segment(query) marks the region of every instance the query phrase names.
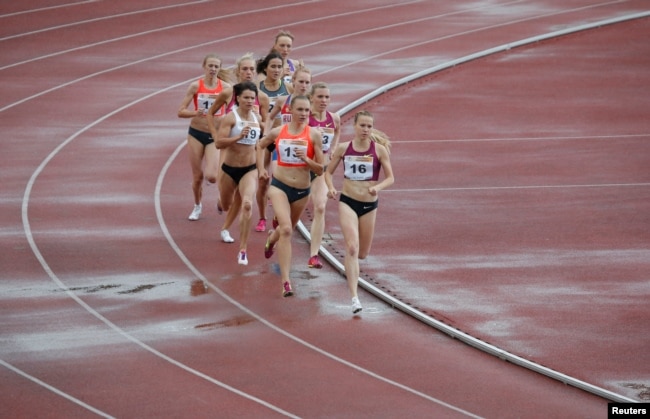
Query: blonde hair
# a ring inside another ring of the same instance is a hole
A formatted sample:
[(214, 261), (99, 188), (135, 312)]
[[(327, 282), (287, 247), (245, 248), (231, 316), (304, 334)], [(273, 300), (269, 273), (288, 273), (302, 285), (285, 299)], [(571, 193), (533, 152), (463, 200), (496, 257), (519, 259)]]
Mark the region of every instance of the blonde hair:
[(373, 128), (370, 135), (371, 140), (379, 144), (384, 146), (387, 150), (389, 154), (390, 153), (391, 143), (389, 138), (387, 134), (377, 129)]
[(296, 80), (298, 74), (301, 73), (301, 72), (309, 75), (311, 80), (312, 75), (311, 70), (307, 67), (302, 65), (298, 65), (295, 69), (294, 73), (292, 75), (292, 82)]
[(311, 85), (311, 89), (309, 94), (310, 98), (314, 95), (316, 90), (319, 89), (329, 89), (329, 87), (327, 83), (321, 81), (319, 82), (314, 83)]
[[(390, 150), (391, 144), (390, 139), (387, 134), (373, 127), (370, 135), (370, 139), (376, 143), (381, 145), (385, 147), (390, 154)], [(356, 124), (360, 116), (365, 116), (369, 117), (374, 120), (373, 114), (365, 110), (363, 110), (356, 113), (354, 117), (354, 123)]]
[(230, 70), (223, 68), (223, 61), (220, 56), (214, 53), (210, 53), (205, 56), (203, 60), (202, 67), (205, 67), (209, 59), (215, 59), (219, 61), (220, 68), (217, 74), (217, 78), (223, 81), (230, 83), (232, 79), (232, 74)]
[(253, 52), (248, 52), (239, 58), (236, 61), (234, 68), (230, 69), (230, 73), (232, 74), (233, 79), (233, 83), (239, 83), (240, 81), (239, 77), (240, 77), (241, 66), (242, 62), (249, 60), (253, 62), (253, 67), (256, 72), (257, 64)]
[(280, 37), (287, 37), (294, 41), (295, 39), (294, 35), (290, 32), (286, 30), (282, 29), (284, 30), (280, 30), (276, 35), (274, 41), (274, 45), (277, 44), (278, 41)]

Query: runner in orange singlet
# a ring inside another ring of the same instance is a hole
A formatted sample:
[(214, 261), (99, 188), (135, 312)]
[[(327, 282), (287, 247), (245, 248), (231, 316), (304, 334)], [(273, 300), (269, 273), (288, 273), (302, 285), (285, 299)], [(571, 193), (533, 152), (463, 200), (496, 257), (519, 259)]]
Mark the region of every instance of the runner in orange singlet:
[[(202, 211), (202, 188), (204, 178), (213, 184), (217, 180), (219, 154), (214, 144), (214, 139), (210, 132), (208, 122), (209, 118), (216, 126), (224, 113), (224, 108), (220, 107), (210, 114), (209, 110), (220, 92), (225, 88), (230, 87), (230, 85), (218, 78), (221, 68), (221, 59), (214, 54), (208, 54), (203, 61), (204, 77), (190, 84), (178, 110), (178, 118), (191, 118), (187, 140), (189, 159), (193, 175), (192, 187), (194, 198), (194, 209), (188, 218), (193, 221), (199, 219)], [(189, 104), (193, 104), (193, 109), (188, 109)], [(205, 172), (202, 166), (205, 158)]]
[(310, 102), (307, 96), (295, 96), (291, 102), (292, 119), (290, 123), (273, 129), (262, 138), (257, 149), (257, 166), (260, 180), (267, 182), (269, 175), (264, 165), (264, 152), (270, 145), (274, 145), (278, 155), (278, 161), (268, 193), (278, 222), (278, 228), (270, 231), (265, 247), (265, 258), (271, 258), (277, 245), (283, 296), (287, 297), (293, 295), (293, 292), (289, 276), (291, 265), (291, 241), (294, 229), (307, 203), (310, 190), (311, 172), (319, 176), (323, 174), (323, 158), (321, 136), (319, 131), (308, 126)]

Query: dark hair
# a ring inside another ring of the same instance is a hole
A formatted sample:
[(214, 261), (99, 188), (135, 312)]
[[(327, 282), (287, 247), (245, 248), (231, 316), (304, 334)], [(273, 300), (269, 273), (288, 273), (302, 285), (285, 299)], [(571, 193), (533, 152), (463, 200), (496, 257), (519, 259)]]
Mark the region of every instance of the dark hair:
[(235, 99), (235, 103), (236, 103), (238, 107), (239, 105), (237, 97), (241, 95), (244, 91), (249, 90), (254, 92), (256, 97), (257, 97), (258, 93), (258, 89), (257, 87), (253, 82), (249, 81), (245, 81), (235, 84), (233, 87), (233, 95)]
[(266, 76), (266, 68), (268, 67), (269, 63), (272, 59), (279, 59), (284, 63), (283, 57), (277, 52), (271, 52), (266, 56), (262, 59), (258, 60), (256, 69), (257, 73), (265, 74)]

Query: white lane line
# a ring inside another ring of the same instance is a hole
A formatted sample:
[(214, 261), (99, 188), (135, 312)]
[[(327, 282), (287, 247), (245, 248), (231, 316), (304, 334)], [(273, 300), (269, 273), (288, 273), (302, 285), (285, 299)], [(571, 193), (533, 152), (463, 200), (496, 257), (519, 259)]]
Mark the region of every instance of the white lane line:
[(187, 84), (194, 80), (193, 78), (152, 93), (119, 108), (109, 113), (89, 124), (68, 138), (52, 151), (38, 167), (32, 175), (27, 185), (22, 202), (22, 220), (26, 238), (33, 253), (44, 270), (52, 281), (70, 298), (113, 331), (141, 348), (183, 370), (244, 398), (266, 407), (280, 414), (294, 418), (298, 417), (291, 413), (207, 375), (172, 358), (134, 337), (106, 318), (79, 297), (62, 282), (51, 268), (40, 251), (34, 239), (29, 221), (28, 210), (29, 201), (34, 184), (49, 162), (67, 145), (83, 133), (118, 113), (123, 111), (138, 103), (151, 98), (161, 93)]
[(621, 134), (599, 135), (567, 136), (555, 136), (533, 137), (493, 138), (482, 138), (438, 139), (420, 140), (398, 139), (392, 143), (394, 146), (406, 143), (412, 144), (451, 143), (476, 142), (502, 142), (555, 141), (573, 141), (596, 140), (638, 139), (650, 137), (650, 133), (640, 133), (636, 134)]
[(37, 384), (62, 397), (80, 406), (101, 417), (108, 418), (112, 418), (114, 417), (70, 395), (23, 371), (1, 359), (0, 360), (0, 365), (1, 365), (19, 375)]
[(187, 145), (183, 140), (169, 158), (160, 173), (156, 184), (155, 197), (156, 212), (159, 224), (170, 246), (180, 259), (197, 278), (201, 280), (216, 293), (243, 312), (285, 337), (325, 357), (375, 379), (449, 409), (473, 418), (480, 418), (477, 415), (395, 381), (380, 375), (358, 365), (337, 356), (296, 336), (277, 326), (240, 303), (231, 297), (219, 288), (211, 283), (192, 263), (185, 255), (174, 240), (166, 225), (162, 212), (160, 196), (163, 182), (169, 168), (178, 155)]
[[(222, 19), (232, 19), (237, 17), (246, 16), (252, 12), (246, 11), (231, 14), (173, 25), (142, 32), (101, 41), (40, 56), (0, 67), (0, 70), (3, 70), (41, 60), (102, 45), (130, 39), (137, 37), (179, 28)], [(269, 28), (229, 38), (223, 38), (220, 40), (213, 40), (190, 47), (181, 49), (167, 53), (161, 56), (173, 54), (221, 42), (227, 39), (232, 39), (249, 35), (269, 30)], [(302, 2), (285, 5), (274, 6), (258, 10), (255, 12), (266, 12), (294, 6), (304, 6), (318, 0), (308, 0)], [(154, 56), (143, 60), (145, 61), (161, 57), (159, 56)], [(271, 28), (279, 28), (285, 26), (276, 26)]]
[(0, 18), (12, 17), (15, 16), (46, 11), (76, 6), (96, 2), (100, 0), (85, 0), (87, 1), (82, 1), (71, 3), (64, 4), (53, 6), (31, 9), (0, 15)]
[(578, 184), (556, 185), (532, 185), (510, 186), (495, 186), (473, 187), (450, 187), (432, 188), (410, 189), (387, 189), (381, 192), (383, 193), (398, 192), (405, 192), (409, 193), (416, 192), (435, 192), (458, 191), (479, 191), (502, 190), (522, 190), (545, 189), (597, 188), (609, 188), (646, 187), (650, 186), (650, 183), (613, 183), (611, 184)]
[[(554, 370), (491, 345), (433, 318), (401, 301), (360, 277), (358, 278), (359, 286), (386, 302), (419, 320), (475, 348), (556, 380), (612, 401), (621, 402), (638, 402), (635, 400)], [(565, 35), (595, 28), (650, 16), (650, 11), (648, 11), (595, 22), (545, 34), (492, 48), (432, 67), (390, 83), (375, 90), (337, 111), (341, 116), (379, 96), (384, 93), (418, 79), (456, 65), (463, 64), (478, 58), (536, 42)], [(339, 270), (340, 274), (345, 275), (345, 267), (327, 250), (322, 245), (319, 251), (330, 264)], [(300, 220), (297, 227), (307, 242), (311, 242), (311, 236), (309, 231)], [(624, 184), (594, 185), (591, 187), (616, 186), (646, 186), (650, 184), (644, 183)], [(453, 190), (461, 190), (465, 188), (453, 188)], [(579, 188), (585, 185), (574, 185)]]
[(0, 38), (0, 41), (4, 41), (55, 30), (67, 28), (90, 23), (94, 23), (116, 18), (130, 16), (158, 11), (175, 8), (183, 7), (207, 2), (208, 0), (199, 0), (189, 3), (183, 3), (139, 10), (101, 17), (59, 25), (23, 33), (8, 36)]

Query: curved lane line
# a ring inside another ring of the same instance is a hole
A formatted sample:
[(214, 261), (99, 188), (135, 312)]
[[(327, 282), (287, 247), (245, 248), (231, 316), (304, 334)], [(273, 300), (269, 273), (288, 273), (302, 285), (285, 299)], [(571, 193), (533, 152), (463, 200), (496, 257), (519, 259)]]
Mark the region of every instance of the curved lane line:
[(8, 36), (0, 38), (0, 41), (3, 41), (17, 38), (46, 32), (54, 30), (62, 29), (89, 23), (93, 23), (116, 18), (135, 15), (174, 8), (184, 7), (206, 2), (210, 0), (199, 0), (192, 2), (163, 6), (147, 9), (138, 10), (119, 14), (99, 17), (80, 21), (76, 21), (71, 23), (54, 26), (32, 31)]
[[(70, 137), (56, 148), (39, 166), (30, 179), (24, 195), (22, 209), (22, 216), (25, 233), (31, 248), (43, 268), (50, 277), (66, 294), (94, 316), (116, 332), (142, 348), (183, 369), (246, 398), (257, 402), (271, 409), (288, 416), (293, 417), (293, 415), (263, 401), (222, 383), (167, 356), (128, 334), (100, 314), (78, 297), (65, 286), (51, 269), (36, 245), (32, 235), (28, 215), (28, 204), (31, 191), (37, 177), (53, 157), (66, 145), (87, 130), (117, 113), (141, 101), (163, 92), (182, 85), (194, 79), (193, 78), (141, 98), (129, 104), (123, 106), (88, 125)], [(335, 356), (290, 334), (258, 316), (206, 281), (215, 291), (268, 326), (282, 334), (328, 357), (395, 386), (472, 417), (478, 417), (473, 414), (419, 392), (401, 384), (377, 375), (358, 366)], [(181, 252), (179, 256), (186, 261), (186, 265), (193, 271), (198, 272), (193, 266)], [(94, 76), (90, 75), (75, 81), (61, 85), (57, 89)], [(366, 102), (372, 98), (367, 95), (358, 101)], [(184, 145), (183, 141), (174, 154), (174, 158)], [(156, 56), (135, 62), (143, 62), (160, 56)], [(159, 196), (157, 196), (156, 207), (158, 213), (159, 205)], [(160, 227), (169, 234), (163, 222)], [(111, 71), (106, 70), (95, 74), (101, 74)], [(376, 95), (378, 95), (391, 89), (386, 89)], [(161, 174), (160, 183), (165, 175)], [(636, 401), (629, 399), (624, 399), (623, 401)], [(9, 107), (4, 107), (1, 111)], [(345, 112), (350, 112), (348, 108)], [(157, 195), (159, 191), (157, 186)]]
[[(23, 199), (22, 210), (22, 219), (26, 238), (33, 253), (44, 270), (53, 282), (73, 300), (89, 313), (122, 337), (154, 355), (187, 372), (247, 399), (288, 417), (297, 418), (295, 415), (265, 401), (242, 391), (188, 366), (168, 356), (136, 338), (131, 335), (109, 320), (85, 302), (66, 286), (53, 271), (43, 256), (35, 242), (30, 225), (28, 213), (28, 206), (32, 188), (40, 174), (51, 160), (68, 144), (84, 132), (122, 111), (138, 103), (164, 92), (187, 84), (194, 80), (193, 78), (152, 93), (119, 108), (94, 121), (68, 138), (51, 152), (38, 167), (32, 175), (27, 185)], [(52, 386), (46, 387), (52, 391)]]
[(287, 338), (332, 360), (385, 383), (457, 412), (473, 418), (479, 418), (479, 416), (426, 394), (400, 383), (380, 375), (351, 362), (339, 357), (292, 334), (272, 323), (232, 298), (218, 287), (212, 284), (192, 263), (185, 255), (175, 242), (166, 226), (162, 213), (160, 195), (161, 190), (164, 178), (169, 168), (178, 155), (186, 146), (186, 142), (182, 142), (171, 156), (163, 168), (159, 176), (156, 186), (155, 196), (156, 212), (159, 224), (172, 249), (193, 274), (224, 299), (245, 313), (264, 325)]
[[(638, 403), (638, 400), (632, 399), (567, 375), (518, 356), (485, 342), (435, 319), (416, 309), (359, 277), (359, 285), (363, 288), (388, 304), (437, 329), (473, 347), (507, 361), (612, 401)], [(337, 111), (343, 115), (388, 91), (430, 74), (489, 55), (548, 39), (595, 28), (650, 16), (650, 11), (600, 21), (529, 38), (499, 46), (444, 63), (403, 78), (379, 88)], [(326, 249), (322, 245), (319, 253), (343, 275), (345, 275), (345, 267)], [(311, 242), (310, 232), (301, 221), (297, 224), (299, 231), (307, 241)], [(570, 185), (574, 187), (635, 186), (646, 186), (650, 185), (646, 183), (625, 185)]]
[[(38, 177), (47, 165), (64, 147), (86, 131), (118, 113), (136, 104), (159, 94), (191, 82), (193, 78), (152, 93), (119, 108), (98, 119), (72, 135), (52, 151), (38, 167), (29, 180), (23, 199), (22, 212), (22, 218), (26, 237), (32, 251), (44, 270), (53, 282), (69, 297), (116, 333), (154, 355), (194, 375), (204, 379), (249, 400), (257, 403), (288, 417), (297, 417), (289, 412), (213, 378), (170, 357), (134, 337), (106, 318), (85, 302), (66, 286), (53, 271), (43, 256), (35, 242), (30, 226), (28, 212), (28, 204), (32, 189)], [(220, 296), (241, 310), (276, 332), (334, 361), (356, 370), (371, 377), (449, 409), (473, 418), (481, 417), (472, 413), (382, 376), (343, 359), (301, 339), (278, 327), (241, 304), (212, 284), (194, 266), (175, 243), (163, 219), (160, 202), (160, 192), (165, 174), (175, 158), (187, 144), (183, 140), (172, 154), (159, 175), (156, 186), (155, 197), (156, 214), (161, 228), (170, 245), (182, 261), (196, 277), (201, 279)]]
[(64, 392), (50, 385), (35, 377), (30, 375), (8, 363), (1, 359), (0, 360), (0, 365), (33, 382), (70, 401), (92, 412), (99, 416), (106, 418), (114, 418), (112, 416)]
[(3, 18), (32, 13), (63, 8), (81, 5), (89, 3), (94, 3), (100, 0), (86, 0), (77, 2), (58, 5), (54, 6), (44, 7), (33, 9), (29, 9), (21, 11), (9, 13), (1, 15), (0, 14), (0, 18)]

